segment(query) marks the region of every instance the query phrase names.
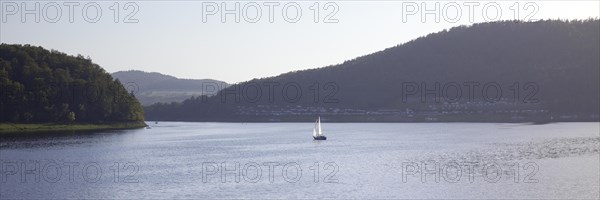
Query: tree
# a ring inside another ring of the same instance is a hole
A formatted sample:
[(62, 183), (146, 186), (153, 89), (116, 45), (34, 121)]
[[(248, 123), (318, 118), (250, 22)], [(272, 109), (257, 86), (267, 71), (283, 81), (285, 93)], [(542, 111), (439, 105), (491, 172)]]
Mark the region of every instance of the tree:
[(67, 119), (70, 123), (71, 122), (75, 121), (76, 117), (74, 111), (73, 113), (72, 111), (68, 113), (67, 115)]

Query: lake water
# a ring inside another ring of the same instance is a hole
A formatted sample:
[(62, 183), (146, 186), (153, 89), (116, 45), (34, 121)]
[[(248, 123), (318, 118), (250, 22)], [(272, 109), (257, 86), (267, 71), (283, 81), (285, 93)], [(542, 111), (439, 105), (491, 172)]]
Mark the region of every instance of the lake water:
[(0, 142), (0, 198), (61, 198), (209, 198), (213, 199), (228, 198), (405, 198), (469, 198), (473, 199), (534, 198), (577, 198), (600, 199), (600, 123), (562, 123), (539, 125), (483, 123), (323, 123), (323, 132), (329, 139), (325, 141), (312, 141), (312, 123), (215, 123), (151, 122), (152, 129), (145, 129), (88, 133), (70, 133), (18, 136), (3, 136)]

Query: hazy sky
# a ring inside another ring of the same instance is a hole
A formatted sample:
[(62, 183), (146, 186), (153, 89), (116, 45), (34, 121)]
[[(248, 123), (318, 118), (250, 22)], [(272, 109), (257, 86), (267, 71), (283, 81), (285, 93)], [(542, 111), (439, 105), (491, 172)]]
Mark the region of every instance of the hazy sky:
[[(60, 51), (75, 55), (79, 54), (90, 57), (109, 72), (133, 69), (158, 72), (184, 78), (213, 78), (233, 83), (261, 77), (273, 76), (290, 71), (321, 67), (338, 63), (400, 44), (424, 35), (456, 26), (501, 19), (535, 20), (540, 19), (577, 19), (598, 18), (600, 11), (600, 1), (504, 1), (488, 2), (466, 1), (381, 1), (377, 2), (365, 1), (320, 2), (312, 1), (230, 1), (226, 2), (166, 1), (141, 1), (130, 3), (118, 1), (30, 1), (25, 2), (0, 0), (0, 42), (14, 44), (30, 44)], [(223, 20), (221, 13), (238, 13), (240, 20), (236, 22), (236, 14), (226, 14)], [(234, 10), (237, 2), (240, 9)], [(37, 2), (40, 8), (35, 8)]]

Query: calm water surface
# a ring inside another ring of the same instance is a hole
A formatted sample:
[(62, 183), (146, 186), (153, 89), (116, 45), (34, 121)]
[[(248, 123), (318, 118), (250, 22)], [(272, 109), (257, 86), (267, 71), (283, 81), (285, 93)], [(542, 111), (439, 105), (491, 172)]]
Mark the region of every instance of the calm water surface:
[(152, 129), (145, 129), (91, 133), (70, 133), (16, 136), (3, 136), (0, 145), (0, 199), (25, 198), (128, 198), (304, 198), (479, 198), (483, 199), (494, 198), (577, 198), (600, 199), (600, 135), (600, 123), (563, 123), (540, 125), (480, 123), (323, 123), (323, 129), (328, 141), (312, 141), (312, 123), (215, 123), (151, 122)]

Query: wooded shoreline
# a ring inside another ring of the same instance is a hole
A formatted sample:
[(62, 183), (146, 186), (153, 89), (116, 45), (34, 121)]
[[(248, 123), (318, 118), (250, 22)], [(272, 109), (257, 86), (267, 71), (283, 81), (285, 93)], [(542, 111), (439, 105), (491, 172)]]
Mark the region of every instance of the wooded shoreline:
[(91, 131), (110, 130), (133, 129), (138, 128), (142, 128), (148, 126), (143, 122), (121, 122), (117, 123), (90, 124), (69, 124), (47, 123), (18, 124), (12, 123), (0, 123), (0, 134), (23, 133), (48, 132), (69, 131)]

